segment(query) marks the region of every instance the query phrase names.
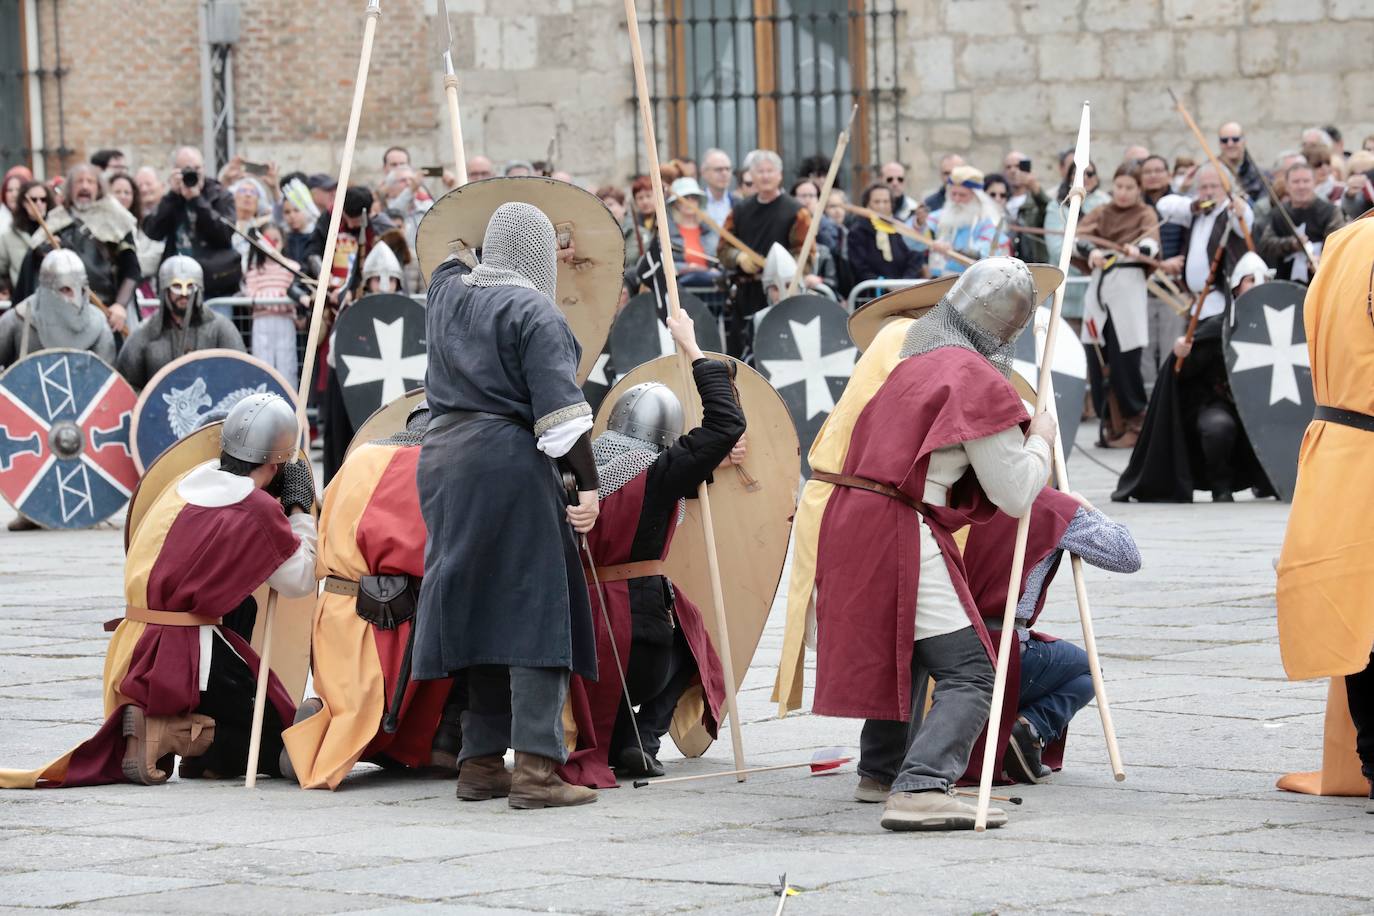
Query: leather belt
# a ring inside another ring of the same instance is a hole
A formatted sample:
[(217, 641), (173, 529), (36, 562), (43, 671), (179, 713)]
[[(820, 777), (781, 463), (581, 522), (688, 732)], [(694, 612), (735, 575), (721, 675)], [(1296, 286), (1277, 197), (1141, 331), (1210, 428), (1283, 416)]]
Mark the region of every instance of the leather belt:
[(1313, 419), (1321, 421), (1330, 422), (1374, 433), (1374, 416), (1355, 411), (1322, 405), (1318, 405), (1315, 409)]
[(486, 419), (497, 420), (528, 428), (521, 420), (513, 417), (481, 411), (453, 411), (433, 417), (427, 426), (425, 434), (437, 432), (462, 422), (480, 419)]
[(811, 478), (836, 485), (865, 490), (883, 495), (902, 503), (920, 512), (921, 504), (905, 493), (894, 487), (866, 478), (818, 471), (813, 469)]
[[(126, 609), (123, 619), (163, 626), (194, 627), (222, 624), (222, 618), (200, 615), (184, 612), (163, 611), (137, 607), (130, 605)], [(107, 622), (104, 627), (106, 632), (111, 632), (118, 626), (119, 618)]]
[(596, 566), (597, 579), (603, 583), (627, 580), (637, 578), (665, 575), (664, 562), (656, 559), (605, 566)]
[(359, 582), (339, 577), (331, 575), (325, 577), (324, 586), (324, 592), (351, 597), (357, 597), (359, 590)]

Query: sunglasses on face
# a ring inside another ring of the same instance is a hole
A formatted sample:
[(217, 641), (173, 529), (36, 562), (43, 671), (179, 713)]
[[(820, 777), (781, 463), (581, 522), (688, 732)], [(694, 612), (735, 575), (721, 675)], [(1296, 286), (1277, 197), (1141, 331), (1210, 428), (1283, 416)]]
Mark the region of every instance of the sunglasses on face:
[(986, 192), (988, 197), (995, 199), (1007, 199), (1008, 194), (1004, 191), (990, 191)]
[(1236, 136), (1223, 136), (1219, 137), (1219, 141), (1223, 144), (1228, 145), (1242, 143), (1243, 136), (1238, 135)]
[(900, 176), (888, 176), (883, 179), (887, 184), (897, 184), (904, 183), (904, 177)]
[(36, 196), (29, 196), (25, 198), (28, 202), (37, 204), (38, 203), (42, 203), (46, 204), (47, 200), (45, 196), (41, 195)]

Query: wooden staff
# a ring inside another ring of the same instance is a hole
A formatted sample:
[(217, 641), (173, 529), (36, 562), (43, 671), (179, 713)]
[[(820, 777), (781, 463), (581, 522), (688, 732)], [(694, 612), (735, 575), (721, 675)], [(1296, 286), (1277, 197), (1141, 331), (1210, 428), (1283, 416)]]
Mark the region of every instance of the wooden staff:
[(455, 174), (458, 186), (464, 185), (468, 182), (466, 160), (460, 116), (458, 91), (459, 83), (453, 64), (452, 51), (452, 31), (447, 6), (447, 0), (440, 0), (436, 13), (436, 37), (440, 44), (445, 74), (444, 83), (450, 122), (450, 131), (455, 163)]
[[(1210, 266), (1207, 280), (1196, 299), (1185, 334), (1185, 340), (1190, 346), (1193, 340), (1203, 306), (1206, 299), (1215, 286), (1231, 231), (1231, 226), (1228, 222)], [(1176, 358), (1174, 366), (1174, 374), (1178, 375), (1186, 358), (1181, 359)]]
[[(1288, 212), (1278, 197), (1272, 184), (1262, 170), (1256, 166), (1255, 171), (1259, 176), (1274, 206), (1281, 215), (1292, 233), (1301, 243), (1313, 274), (1317, 271), (1318, 260), (1307, 236), (1297, 228)], [(1251, 158), (1247, 149), (1244, 154), (1247, 160)]]
[[(297, 396), (297, 420), (302, 431), (308, 430), (306, 402), (313, 378), (318, 344), (339, 228), (348, 184), (365, 91), (377, 22), (381, 13), (379, 0), (369, 0), (365, 13), (366, 20), (350, 115), (328, 230), (320, 275), (316, 285), (310, 325)], [(247, 766), (245, 786), (252, 789), (256, 783), (270, 662), (271, 639), (277, 600), (276, 590), (269, 590), (264, 626), (264, 639), (260, 660)]]
[[(1108, 249), (1128, 257), (1133, 261), (1157, 270), (1164, 269), (1163, 261), (1149, 257), (1139, 252), (1132, 256), (1126, 246), (1103, 237), (1084, 233), (1076, 234), (1076, 240), (1090, 242), (1096, 247)], [(1064, 235), (1063, 230), (1052, 230), (1013, 224), (1008, 227), (1008, 231), (1012, 233), (1038, 235), (1036, 236)]]
[[(37, 221), (48, 241), (51, 248), (57, 250), (63, 247), (48, 226), (44, 217), (31, 202), (25, 201), (26, 209), (30, 216)], [(110, 315), (110, 308), (92, 291), (88, 288), (87, 293), (90, 300), (102, 313), (107, 319)], [(129, 333), (127, 324), (126, 327), (118, 331), (121, 337), (127, 337)]]
[[(1208, 142), (1181, 100), (1170, 88), (1169, 93), (1174, 101), (1177, 109), (1201, 146), (1210, 163), (1217, 173), (1229, 200), (1233, 192), (1233, 186), (1230, 179), (1230, 171), (1222, 165), (1213, 153)], [(1238, 215), (1237, 220), (1240, 224), (1249, 251), (1256, 251), (1249, 227), (1245, 225), (1244, 218)]]
[[(985, 832), (998, 746), (1000, 742), (999, 728), (1015, 625), (1015, 616), (1021, 585), (1031, 513), (1029, 509), (1019, 518), (997, 656), (995, 677), (983, 757), (975, 819), (975, 831)], [(1036, 392), (1035, 415), (1052, 408), (1054, 398), (1051, 367), (1062, 310), (1065, 287), (1061, 283), (1054, 296)], [(1084, 196), (1084, 168), (1075, 168), (1073, 185), (1069, 195), (1070, 206), (1065, 225), (1065, 242), (1060, 255), (1059, 269), (1067, 276), (1074, 245), (1075, 234)], [(1089, 162), (1089, 139), (1090, 105), (1084, 102), (1075, 151), (1075, 163)]]
[[(733, 661), (707, 486), (704, 481), (698, 485), (698, 503), (700, 507), (717, 631), (717, 647), (726, 689), (726, 704), (738, 781), (743, 782), (746, 776), (740, 719), (738, 713)], [(672, 251), (651, 106), (634, 0), (623, 0), (630, 41), (638, 97), (656, 211), (656, 219), (661, 251), (668, 253)], [(662, 259), (670, 314), (676, 318), (682, 315), (675, 265), (670, 253)], [(684, 392), (695, 388), (691, 368), (684, 352), (678, 348)]]
[[(1106, 742), (1110, 765), (1115, 781), (1124, 781), (1125, 776), (1107, 696), (1095, 639), (1095, 634), (1084, 574), (1083, 562), (1080, 556), (1070, 553), (1070, 561), (1075, 592), (1094, 691)], [(1070, 491), (1064, 446), (1061, 438), (1057, 436), (1052, 444), (1053, 466), (1057, 488), (1065, 493)], [(1040, 363), (1042, 367), (1052, 365), (1053, 357), (1037, 323), (1035, 330), (1040, 351)], [(1058, 419), (1056, 399), (1052, 396), (1046, 400), (1047, 409)]]
[(843, 130), (839, 134), (829, 167), (812, 214), (807, 234), (798, 257), (798, 267), (782, 298), (789, 298), (797, 294), (806, 271), (806, 265), (816, 240), (823, 212), (834, 185), (838, 170), (850, 137), (850, 129), (859, 106), (855, 103)]
[[(882, 215), (871, 209), (861, 206), (847, 203), (843, 205), (846, 211), (874, 220), (880, 221), (891, 227), (895, 232), (913, 240), (923, 247), (930, 248), (933, 240), (907, 225), (890, 217)], [(945, 257), (963, 264), (967, 266), (975, 263), (977, 259), (968, 256), (952, 249)]]

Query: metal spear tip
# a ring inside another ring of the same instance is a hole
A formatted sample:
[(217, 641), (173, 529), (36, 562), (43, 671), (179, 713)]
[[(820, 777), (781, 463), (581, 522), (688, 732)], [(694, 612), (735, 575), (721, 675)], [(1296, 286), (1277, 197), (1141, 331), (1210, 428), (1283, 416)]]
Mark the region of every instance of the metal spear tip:
[(1081, 191), (1084, 187), (1085, 173), (1090, 160), (1089, 151), (1090, 117), (1090, 102), (1084, 101), (1074, 155), (1075, 173), (1073, 188)]

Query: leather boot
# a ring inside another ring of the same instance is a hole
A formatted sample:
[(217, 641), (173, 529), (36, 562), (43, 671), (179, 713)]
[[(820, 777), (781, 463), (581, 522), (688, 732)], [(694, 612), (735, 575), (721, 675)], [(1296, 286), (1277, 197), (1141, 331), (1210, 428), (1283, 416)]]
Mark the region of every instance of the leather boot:
[(147, 716), (141, 708), (130, 705), (123, 709), (121, 730), (126, 742), (122, 765), (122, 770), (126, 778), (135, 783), (150, 785), (165, 783), (170, 776), (171, 754), (193, 757), (203, 754), (211, 745), (214, 735), (214, 720), (206, 716), (195, 714), (184, 716)]
[[(557, 763), (552, 759), (535, 754), (517, 751), (515, 755), (515, 764), (508, 802), (510, 807), (520, 809), (538, 809), (546, 807), (573, 806), (597, 802), (597, 794), (594, 790), (564, 782), (556, 773)], [(464, 768), (472, 761), (465, 761)]]
[(466, 759), (459, 765), (456, 795), (458, 799), (465, 801), (480, 801), (510, 796), (513, 776), (505, 767), (504, 757), (493, 755)]

